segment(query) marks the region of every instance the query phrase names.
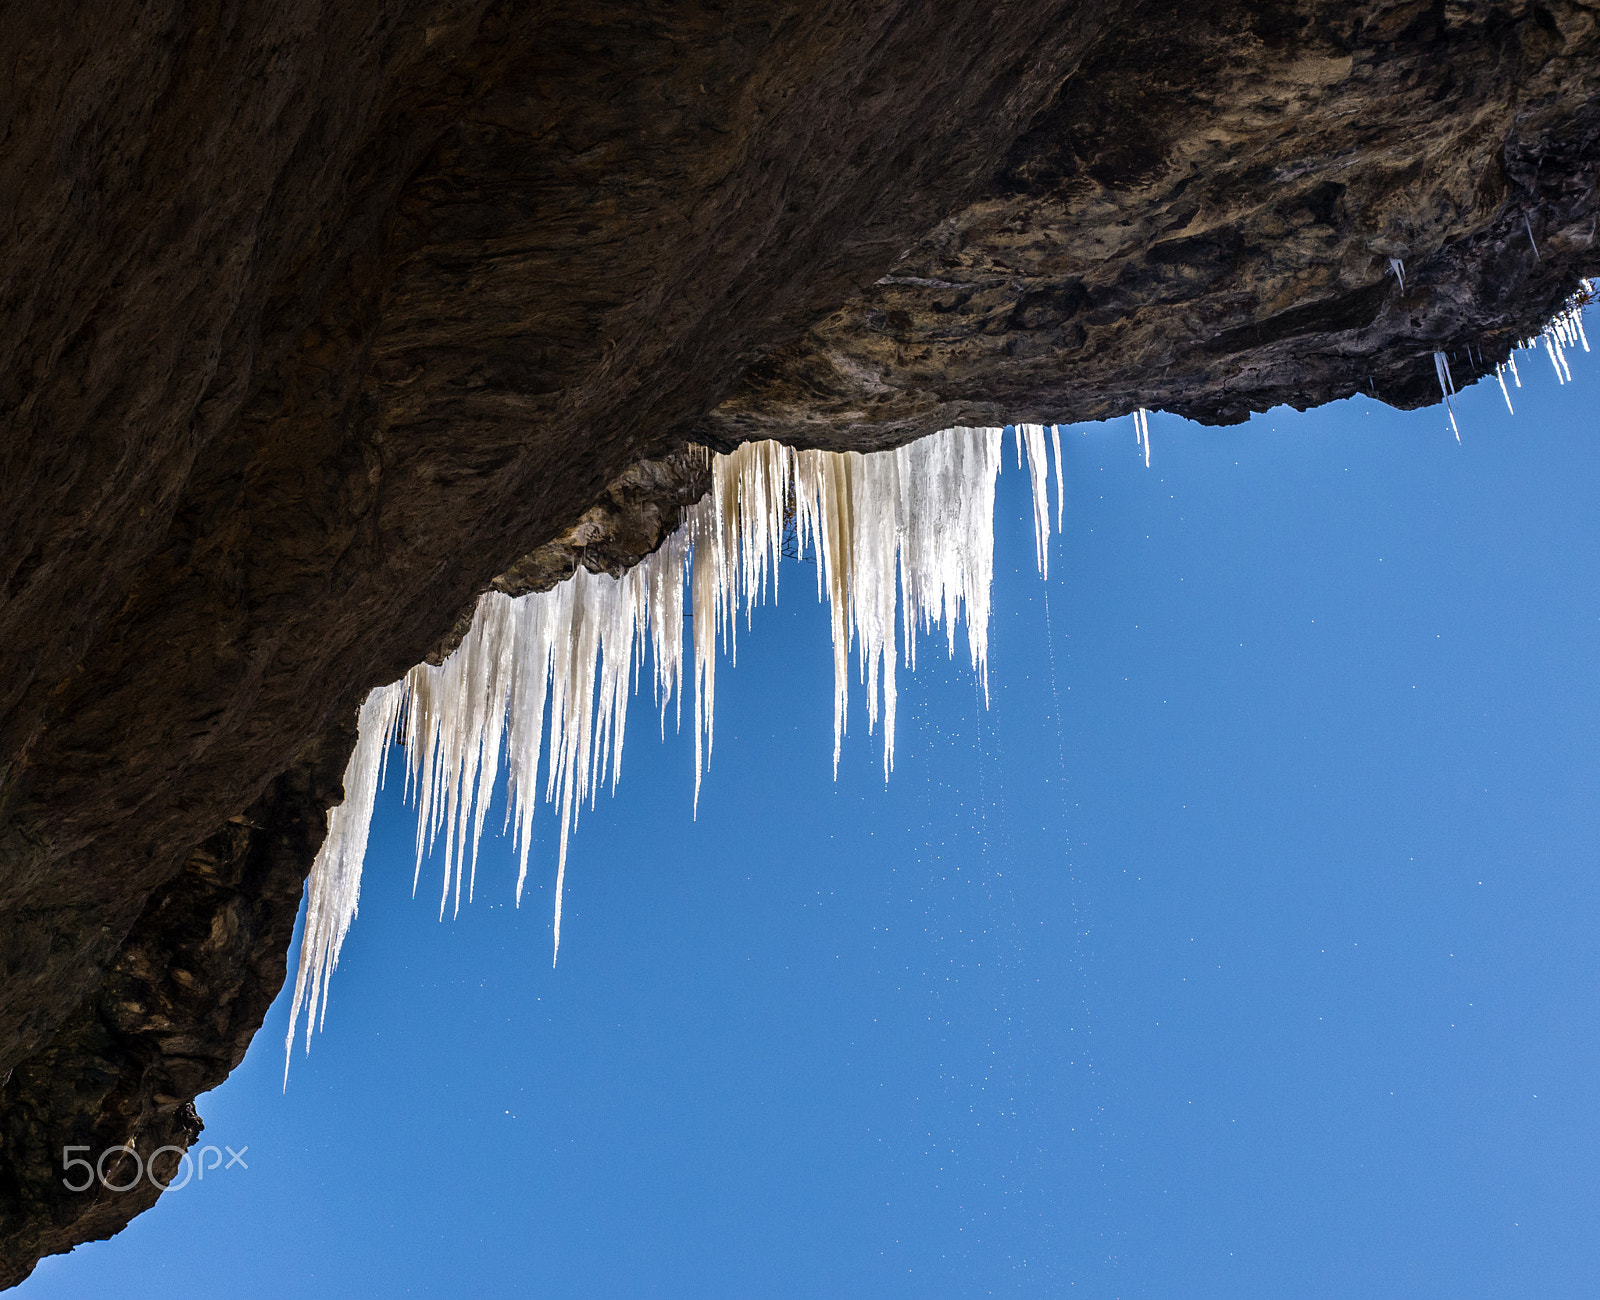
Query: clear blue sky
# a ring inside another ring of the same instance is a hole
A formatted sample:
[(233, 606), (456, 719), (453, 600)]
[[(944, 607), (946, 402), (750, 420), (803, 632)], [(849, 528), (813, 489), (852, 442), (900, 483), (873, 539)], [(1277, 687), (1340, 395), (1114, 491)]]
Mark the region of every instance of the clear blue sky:
[(1514, 420), (1491, 383), (1461, 397), (1459, 447), (1440, 408), (1406, 415), (1363, 400), (1218, 431), (1153, 416), (1154, 467), (1143, 468), (1128, 419), (1067, 434), (1067, 517), (1046, 585), (1033, 572), (1025, 474), (1001, 478), (989, 711), (980, 709), (970, 672), (933, 642), (903, 685), (897, 771), (887, 790), (859, 708), (833, 783), (827, 619), (797, 566), (720, 677), (716, 754), (694, 822), (690, 736), (658, 741), (650, 707), (632, 711), (621, 791), (585, 815), (572, 846), (560, 968), (550, 970), (551, 817), (521, 912), (509, 906), (516, 867), (500, 840), (486, 840), (476, 903), (440, 925), (433, 866), (411, 900), (410, 817), (391, 788), (375, 829), (360, 913), (334, 980), (327, 1028), (280, 1094), (283, 997), (235, 1077), (200, 1102), (209, 1141), (248, 1147), (247, 1163), (171, 1194), (118, 1238), (44, 1263), (22, 1296), (302, 1297), (429, 1296), (668, 1297), (1570, 1297), (1600, 1295), (1600, 798), (1600, 364), (1579, 354), (1570, 388), (1529, 355)]

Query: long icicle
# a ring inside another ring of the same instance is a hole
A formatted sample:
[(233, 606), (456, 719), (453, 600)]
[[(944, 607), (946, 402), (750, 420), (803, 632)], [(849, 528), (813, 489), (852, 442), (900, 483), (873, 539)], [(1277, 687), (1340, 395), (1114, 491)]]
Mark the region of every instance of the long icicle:
[[(776, 591), (786, 519), (792, 512), (798, 543), (817, 552), (819, 593), (831, 604), (835, 668), (835, 772), (848, 716), (852, 646), (866, 691), (869, 731), (882, 721), (884, 776), (893, 770), (898, 659), (914, 668), (917, 636), (942, 625), (953, 656), (958, 624), (965, 622), (971, 664), (987, 696), (987, 637), (993, 569), (993, 517), (1002, 429), (951, 429), (891, 451), (869, 455), (792, 450), (766, 441), (713, 459), (713, 489), (660, 548), (618, 580), (581, 570), (552, 590), (515, 599), (491, 592), (481, 597), (468, 635), (441, 665), (417, 665), (403, 680), (371, 693), (361, 712), (359, 741), (346, 774), (346, 801), (330, 813), (328, 837), (309, 880), (310, 902), (291, 1009), (290, 1044), (303, 1008), (319, 1026), (326, 1009), (327, 983), (355, 910), (372, 811), (391, 741), (404, 715), (406, 794), (418, 803), (414, 892), (424, 857), (444, 833), (440, 912), (474, 894), (478, 850), (504, 747), (508, 798), (504, 825), (519, 860), (515, 899), (524, 891), (543, 749), (543, 798), (556, 807), (558, 844), (552, 959), (558, 955), (568, 843), (582, 808), (606, 778), (619, 780), (628, 700), (648, 648), (661, 720), (684, 691), (684, 591), (689, 592), (694, 664), (695, 801), (712, 754), (717, 652), (736, 652), (738, 620)], [(1026, 424), (1015, 431), (1033, 486), (1036, 556), (1042, 573), (1048, 561), (1050, 455), (1053, 449), (1059, 530), (1063, 492), (1059, 429)]]
[[(328, 981), (357, 908), (366, 841), (391, 742), (404, 718), (406, 795), (418, 804), (414, 891), (425, 855), (445, 833), (440, 909), (474, 896), (478, 850), (504, 747), (508, 796), (505, 824), (519, 861), (515, 898), (521, 904), (544, 750), (544, 799), (556, 806), (559, 839), (552, 958), (558, 955), (567, 848), (582, 807), (604, 780), (619, 781), (629, 695), (648, 647), (663, 734), (669, 706), (681, 720), (685, 670), (683, 639), (686, 586), (693, 644), (695, 808), (712, 750), (718, 644), (735, 654), (738, 620), (776, 591), (785, 525), (792, 513), (797, 541), (818, 554), (818, 593), (829, 600), (833, 633), (835, 773), (847, 727), (851, 648), (866, 690), (869, 731), (882, 719), (884, 775), (893, 768), (898, 659), (914, 668), (918, 636), (942, 625), (953, 656), (957, 625), (965, 623), (971, 664), (987, 699), (987, 639), (993, 566), (993, 513), (1002, 429), (948, 429), (896, 450), (870, 455), (791, 450), (774, 443), (752, 443), (712, 460), (713, 489), (659, 549), (618, 580), (580, 571), (550, 591), (514, 599), (490, 592), (481, 599), (470, 632), (443, 665), (418, 665), (401, 681), (373, 691), (361, 709), (358, 742), (345, 773), (346, 801), (329, 812), (327, 837), (313, 867), (286, 1048), (306, 1011), (306, 1044), (326, 1015)], [(1047, 565), (1049, 453), (1054, 452), (1057, 531), (1065, 504), (1059, 427), (1021, 424), (1014, 431), (1033, 486), (1036, 557), (1042, 574)], [(1579, 293), (1523, 348), (1543, 347), (1562, 383), (1572, 380), (1566, 350), (1589, 347), (1581, 312), (1595, 289), (1585, 280)], [(1436, 352), (1435, 367), (1457, 439), (1449, 361)], [(1150, 464), (1148, 411), (1134, 412), (1137, 442)], [(1504, 365), (1521, 388), (1516, 360)]]

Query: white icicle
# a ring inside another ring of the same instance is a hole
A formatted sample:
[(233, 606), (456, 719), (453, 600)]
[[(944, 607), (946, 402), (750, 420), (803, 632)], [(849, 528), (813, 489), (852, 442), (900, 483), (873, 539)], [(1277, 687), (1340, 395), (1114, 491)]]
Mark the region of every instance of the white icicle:
[(1136, 440), (1142, 448), (1146, 468), (1150, 468), (1150, 446), (1148, 417), (1149, 413), (1147, 409), (1141, 407), (1136, 409), (1134, 415), (1136, 430)]
[[(556, 806), (558, 844), (553, 921), (553, 961), (559, 950), (568, 844), (585, 801), (592, 804), (601, 783), (619, 781), (628, 703), (648, 647), (663, 732), (667, 711), (684, 693), (684, 587), (689, 591), (694, 681), (695, 806), (712, 751), (717, 650), (736, 651), (738, 620), (776, 591), (786, 520), (793, 517), (798, 543), (817, 552), (819, 592), (831, 605), (835, 675), (835, 772), (847, 721), (851, 647), (865, 688), (869, 731), (882, 722), (884, 775), (893, 769), (900, 640), (912, 667), (918, 635), (941, 624), (953, 655), (958, 623), (965, 623), (971, 663), (987, 697), (987, 637), (993, 569), (993, 518), (1002, 429), (953, 429), (874, 455), (790, 450), (773, 442), (753, 443), (712, 459), (712, 490), (658, 549), (618, 580), (581, 569), (551, 590), (514, 599), (491, 591), (480, 599), (468, 634), (441, 665), (418, 664), (402, 681), (372, 693), (361, 712), (359, 741), (345, 774), (346, 801), (330, 813), (328, 838), (308, 880), (309, 905), (291, 1018), (291, 1041), (302, 1006), (320, 1023), (328, 980), (355, 908), (368, 829), (388, 743), (405, 712), (406, 794), (417, 801), (415, 892), (423, 858), (444, 834), (440, 911), (474, 895), (478, 851), (504, 748), (508, 797), (504, 823), (519, 861), (515, 895), (519, 905), (526, 877), (543, 750), (543, 800)], [(1049, 462), (1042, 424), (1015, 430), (1033, 484), (1036, 557), (1042, 573), (1047, 562)], [(1059, 430), (1052, 428), (1059, 528), (1063, 494)]]
[(1558, 380), (1558, 385), (1566, 382), (1561, 361), (1558, 354), (1556, 341), (1551, 331), (1547, 328), (1541, 337)]
[(403, 682), (372, 690), (359, 712), (357, 744), (345, 771), (345, 800), (329, 811), (326, 837), (307, 883), (308, 904), (286, 1034), (285, 1089), (296, 1026), (302, 1009), (306, 1012), (306, 1048), (308, 1052), (314, 1024), (319, 1026), (326, 1013), (328, 983), (350, 924), (357, 912), (362, 867), (377, 791), (381, 788), (389, 748), (404, 697)]
[(1045, 437), (1045, 426), (1036, 424), (1020, 424), (1014, 427), (1019, 443), (1025, 446), (1032, 490), (1037, 564), (1042, 577), (1048, 577), (1049, 499), (1048, 473), (1049, 469)]
[[(558, 844), (552, 954), (558, 953), (568, 844), (583, 805), (619, 779), (628, 703), (648, 647), (662, 731), (669, 706), (681, 720), (686, 660), (683, 633), (686, 612), (693, 633), (695, 809), (714, 741), (715, 671), (719, 648), (736, 653), (738, 621), (776, 590), (786, 522), (792, 518), (798, 544), (817, 556), (818, 594), (829, 600), (834, 656), (834, 767), (837, 772), (848, 715), (852, 647), (865, 691), (869, 731), (882, 722), (884, 774), (893, 770), (899, 661), (914, 668), (918, 636), (941, 625), (953, 656), (958, 624), (965, 624), (971, 665), (988, 699), (987, 640), (993, 567), (993, 509), (1002, 448), (1001, 428), (946, 430), (895, 450), (869, 455), (791, 450), (775, 443), (753, 443), (711, 459), (712, 490), (663, 544), (620, 579), (580, 571), (551, 590), (519, 598), (487, 593), (459, 647), (441, 664), (416, 666), (402, 681), (373, 692), (361, 709), (359, 738), (345, 774), (346, 801), (329, 813), (328, 835), (307, 882), (308, 906), (291, 1010), (290, 1043), (304, 1010), (307, 1039), (326, 1012), (327, 984), (357, 905), (366, 840), (390, 740), (405, 717), (405, 794), (417, 802), (415, 891), (423, 857), (445, 835), (440, 911), (474, 895), (478, 846), (504, 752), (508, 798), (504, 825), (519, 860), (515, 897), (521, 903), (544, 756), (543, 799), (556, 806)], [(1031, 477), (1037, 563), (1045, 571), (1050, 524), (1045, 426), (1022, 424), (1014, 432)], [(1563, 384), (1572, 378), (1565, 349), (1589, 346), (1581, 314), (1593, 286), (1584, 287), (1525, 347), (1544, 346)], [(1455, 390), (1446, 356), (1435, 351), (1435, 369), (1456, 439)], [(1059, 427), (1050, 426), (1059, 532), (1065, 497)], [(1134, 411), (1136, 440), (1150, 465), (1149, 411)], [(1505, 370), (1522, 387), (1516, 359), (1495, 370), (1509, 409)]]
[[(1524, 349), (1537, 349), (1542, 345), (1561, 385), (1571, 382), (1573, 377), (1566, 353), (1567, 349), (1581, 347), (1587, 352), (1590, 348), (1583, 321), (1583, 311), (1593, 293), (1593, 287), (1589, 279), (1580, 280), (1580, 290), (1547, 322), (1538, 335), (1522, 341), (1518, 346)], [(1521, 386), (1514, 357), (1507, 360), (1514, 379)]]
[(1062, 457), (1062, 449), (1059, 425), (1050, 425), (1053, 452), (1057, 504), (1057, 532), (1061, 532), (1064, 516), (1064, 491)]
[(1451, 427), (1459, 444), (1461, 440), (1459, 430), (1453, 410), (1453, 396), (1455, 392), (1447, 358), (1443, 352), (1436, 350), (1433, 354), (1436, 370), (1436, 374), (1447, 410)]

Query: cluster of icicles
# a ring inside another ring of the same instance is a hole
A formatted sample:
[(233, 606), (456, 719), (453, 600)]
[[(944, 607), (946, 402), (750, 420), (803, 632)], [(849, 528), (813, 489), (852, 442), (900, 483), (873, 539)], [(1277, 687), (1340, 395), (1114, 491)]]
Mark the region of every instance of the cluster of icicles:
[[(693, 632), (695, 802), (712, 751), (716, 654), (735, 649), (738, 619), (777, 591), (778, 564), (791, 528), (795, 547), (816, 553), (818, 593), (829, 600), (834, 641), (834, 770), (846, 728), (852, 645), (865, 688), (869, 731), (881, 724), (885, 776), (893, 767), (897, 660), (914, 667), (917, 634), (941, 626), (953, 656), (958, 623), (964, 622), (971, 663), (987, 695), (987, 636), (993, 568), (993, 511), (1004, 429), (950, 429), (892, 451), (871, 454), (795, 451), (774, 442), (753, 443), (712, 459), (712, 490), (658, 550), (618, 579), (580, 570), (550, 591), (515, 598), (486, 593), (460, 646), (439, 666), (420, 664), (399, 681), (371, 692), (360, 711), (358, 743), (344, 775), (345, 801), (329, 813), (327, 838), (308, 879), (309, 900), (286, 1045), (291, 1049), (300, 1013), (306, 1011), (306, 1043), (326, 1012), (327, 984), (355, 911), (373, 808), (395, 737), (405, 737), (405, 792), (418, 802), (416, 888), (422, 860), (443, 832), (445, 869), (439, 909), (473, 896), (478, 849), (503, 752), (507, 768), (507, 823), (519, 860), (516, 899), (523, 891), (543, 753), (543, 798), (555, 806), (559, 829), (553, 944), (558, 954), (568, 839), (583, 803), (619, 776), (628, 704), (648, 650), (663, 730), (670, 707), (682, 718), (685, 603)], [(1053, 426), (1015, 425), (1016, 454), (1031, 472), (1037, 565), (1047, 572), (1050, 450), (1054, 451), (1057, 528), (1063, 496), (1059, 429)]]
[[(356, 910), (370, 823), (394, 738), (405, 736), (406, 793), (418, 802), (414, 892), (423, 860), (443, 831), (445, 867), (439, 910), (473, 896), (479, 843), (503, 756), (508, 767), (506, 824), (519, 857), (516, 900), (524, 890), (543, 751), (543, 798), (556, 806), (559, 839), (554, 908), (554, 952), (558, 955), (568, 839), (584, 802), (619, 777), (627, 709), (648, 649), (663, 729), (670, 708), (682, 719), (685, 608), (693, 630), (695, 805), (712, 748), (716, 654), (736, 646), (737, 620), (777, 591), (778, 563), (791, 527), (795, 547), (816, 552), (819, 594), (830, 601), (835, 675), (834, 770), (846, 727), (852, 645), (866, 690), (869, 732), (882, 723), (885, 776), (893, 769), (897, 661), (914, 666), (917, 634), (941, 625), (954, 655), (957, 625), (964, 620), (972, 665), (987, 695), (987, 635), (993, 566), (993, 511), (1004, 429), (958, 427), (881, 454), (795, 451), (770, 441), (712, 458), (712, 490), (658, 550), (617, 580), (580, 570), (553, 590), (513, 599), (493, 592), (481, 597), (471, 630), (444, 664), (414, 667), (402, 680), (372, 692), (360, 710), (358, 742), (344, 776), (345, 801), (329, 812), (327, 839), (313, 866), (286, 1048), (304, 1010), (306, 1045), (325, 1014), (328, 981)], [(1037, 564), (1047, 573), (1050, 449), (1054, 452), (1057, 529), (1063, 501), (1059, 426), (1015, 425), (1018, 462), (1026, 461), (1032, 481)], [(1595, 288), (1584, 279), (1581, 290), (1524, 349), (1544, 347), (1562, 384), (1572, 380), (1565, 350), (1588, 345), (1581, 315)], [(1448, 358), (1434, 353), (1439, 383), (1458, 442)], [(1150, 465), (1149, 412), (1134, 412), (1135, 439)], [(1509, 408), (1505, 371), (1521, 386), (1514, 357), (1495, 371)], [(1404, 264), (1390, 260), (1403, 286)]]
[[(1572, 382), (1572, 375), (1566, 354), (1567, 349), (1581, 346), (1585, 352), (1590, 351), (1582, 316), (1585, 307), (1595, 297), (1595, 286), (1589, 279), (1582, 279), (1580, 289), (1534, 338), (1523, 340), (1519, 346), (1522, 350), (1538, 350), (1542, 345), (1555, 371), (1559, 385)], [(1450, 371), (1448, 359), (1442, 351), (1433, 354), (1437, 377), (1452, 430), (1459, 443), (1460, 435), (1452, 400), (1457, 393)], [(1514, 351), (1505, 362), (1496, 366), (1495, 375), (1509, 411), (1515, 413), (1505, 377), (1509, 372), (1517, 388), (1522, 387)], [(1403, 285), (1403, 264), (1396, 271)], [(1398, 259), (1391, 259), (1391, 266), (1398, 265)]]

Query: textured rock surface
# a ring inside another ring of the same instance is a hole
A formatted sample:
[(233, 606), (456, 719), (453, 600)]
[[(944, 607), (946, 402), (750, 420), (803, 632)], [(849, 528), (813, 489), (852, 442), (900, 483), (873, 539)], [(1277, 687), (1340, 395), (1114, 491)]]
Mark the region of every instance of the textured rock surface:
[(946, 3), (511, 4), (476, 0), (292, 0), (274, 5), (101, 3), (75, 23), (37, 5), (3, 27), (0, 272), (0, 970), (0, 1279), (24, 1276), (38, 1254), (114, 1230), (145, 1203), (66, 1194), (40, 1160), (67, 1142), (183, 1144), (195, 1128), (184, 1105), (235, 1063), (281, 981), (289, 927), (360, 696), (450, 642), (478, 590), (545, 586), (579, 563), (613, 572), (650, 548), (703, 485), (688, 439), (722, 447), (754, 435), (836, 447), (881, 447), (951, 423), (1100, 418), (1148, 405), (1225, 423), (1279, 401), (1304, 406), (1364, 389), (1408, 407), (1435, 399), (1432, 351), (1449, 351), (1459, 381), (1491, 364), (1593, 271), (1600, 143), (1600, 37), (1593, 3)]
[[(679, 526), (685, 508), (701, 499), (711, 487), (710, 456), (702, 448), (687, 448), (662, 458), (641, 460), (628, 467), (576, 524), (521, 558), (490, 582), (490, 588), (512, 597), (548, 590), (572, 575), (580, 565), (591, 572), (619, 576), (651, 552)], [(427, 656), (428, 662), (441, 663), (472, 627), (473, 609), (462, 612), (446, 639)]]
[[(295, 925), (308, 859), (323, 841), (326, 805), (337, 796), (351, 731), (335, 729), (274, 782), (258, 801), (190, 852), (178, 874), (154, 893), (94, 994), (60, 1025), (46, 1046), (14, 1070), (0, 1091), (0, 1201), (7, 1213), (0, 1225), (0, 1288), (20, 1282), (40, 1256), (114, 1234), (157, 1199), (159, 1191), (131, 1157), (117, 1152), (103, 1166), (106, 1181), (121, 1192), (94, 1187), (76, 1194), (63, 1187), (63, 1147), (84, 1147), (94, 1162), (110, 1147), (130, 1145), (161, 1183), (185, 1182), (180, 1155), (203, 1129), (192, 1099), (221, 1082), (240, 1061), (286, 975), (286, 951)], [(70, 1181), (81, 1184), (84, 1172), (74, 1167)]]
[(0, 761), (3, 777), (0, 1069), (21, 1058), (74, 1002), (189, 847), (243, 807), (366, 688), (425, 655), (490, 576), (572, 525), (631, 462), (672, 448), (753, 357), (875, 277), (913, 232), (976, 185), (1050, 94), (1094, 31), (1093, 12), (1052, 1), (925, 7), (911, 2), (670, 6), (302, 3), (108, 11), (102, 21), (0, 31), (15, 77), (3, 193), (19, 196), (9, 242), (0, 395), (9, 416), (0, 520)]
[[(927, 428), (1026, 420), (1067, 423), (1124, 414), (1141, 405), (1223, 425), (1283, 403), (1302, 409), (1362, 391), (1407, 409), (1440, 400), (1432, 352), (1446, 350), (1458, 385), (1491, 371), (1573, 291), (1575, 266), (1596, 267), (1596, 164), (1600, 157), (1600, 48), (1595, 5), (1343, 4), (1285, 6), (1202, 3), (1129, 12), (1011, 151), (986, 194), (937, 225), (868, 290), (754, 367), (749, 380), (702, 424), (699, 435), (714, 446), (761, 437), (843, 448), (893, 444)], [(1403, 288), (1388, 259), (1403, 259)]]

